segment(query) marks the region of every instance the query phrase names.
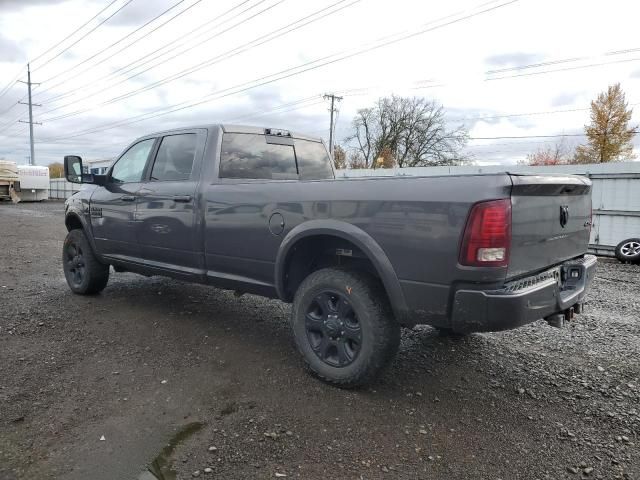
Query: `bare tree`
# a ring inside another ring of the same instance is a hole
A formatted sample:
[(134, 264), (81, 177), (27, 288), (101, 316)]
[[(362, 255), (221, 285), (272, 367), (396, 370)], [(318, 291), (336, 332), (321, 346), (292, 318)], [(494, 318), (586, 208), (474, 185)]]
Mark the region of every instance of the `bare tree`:
[(369, 168), (364, 157), (360, 152), (356, 151), (352, 151), (349, 157), (348, 163), (348, 167), (352, 169), (362, 169)]
[(522, 165), (539, 166), (561, 165), (571, 163), (572, 163), (573, 154), (573, 150), (569, 145), (565, 136), (560, 141), (551, 146), (541, 147), (533, 153), (527, 155), (526, 160), (517, 162)]
[(449, 130), (446, 123), (443, 107), (435, 102), (416, 97), (412, 98), (393, 96), (379, 99), (374, 107), (359, 110), (352, 123), (353, 133), (346, 139), (360, 156), (365, 168), (390, 167), (396, 166), (401, 167), (451, 165), (462, 163), (467, 159), (460, 153), (468, 138), (467, 130), (462, 126)]

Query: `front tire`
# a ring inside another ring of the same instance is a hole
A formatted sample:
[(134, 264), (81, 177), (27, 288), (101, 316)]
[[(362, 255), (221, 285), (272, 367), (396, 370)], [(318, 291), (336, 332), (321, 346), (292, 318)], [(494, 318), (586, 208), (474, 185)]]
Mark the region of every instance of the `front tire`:
[(621, 241), (617, 246), (615, 250), (615, 255), (618, 260), (624, 263), (640, 263), (640, 238), (632, 238)]
[(367, 274), (333, 268), (325, 268), (312, 273), (302, 283), (296, 292), (293, 304), (292, 327), (296, 345), (311, 372), (323, 381), (344, 388), (352, 388), (364, 385), (375, 379), (394, 356), (398, 349), (400, 341), (400, 327), (394, 319), (387, 297), (379, 281)]
[(100, 293), (106, 286), (109, 278), (109, 266), (98, 261), (83, 231), (79, 229), (74, 229), (69, 232), (64, 240), (62, 258), (65, 277), (70, 288), (74, 293), (84, 295)]

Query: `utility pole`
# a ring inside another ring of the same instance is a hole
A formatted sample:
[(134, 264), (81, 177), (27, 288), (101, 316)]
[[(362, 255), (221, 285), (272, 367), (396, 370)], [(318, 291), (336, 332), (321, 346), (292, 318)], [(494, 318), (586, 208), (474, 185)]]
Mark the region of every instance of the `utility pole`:
[[(29, 165), (35, 165), (34, 144), (33, 124), (41, 125), (41, 123), (33, 122), (32, 106), (42, 106), (39, 104), (32, 104), (32, 85), (34, 85), (31, 81), (30, 66), (28, 63), (28, 78), (26, 82), (20, 80), (21, 83), (26, 83), (28, 87), (28, 103), (22, 102), (17, 103), (28, 105), (29, 111), (29, 121), (18, 120), (22, 123), (28, 123), (30, 131), (30, 158)], [(39, 86), (39, 83), (34, 84)]]
[(335, 107), (335, 102), (340, 101), (344, 98), (337, 96), (334, 94), (325, 94), (322, 98), (331, 100), (330, 113), (330, 131), (329, 144), (329, 148), (331, 159), (333, 159), (334, 153), (333, 143), (334, 125), (334, 113), (337, 111)]

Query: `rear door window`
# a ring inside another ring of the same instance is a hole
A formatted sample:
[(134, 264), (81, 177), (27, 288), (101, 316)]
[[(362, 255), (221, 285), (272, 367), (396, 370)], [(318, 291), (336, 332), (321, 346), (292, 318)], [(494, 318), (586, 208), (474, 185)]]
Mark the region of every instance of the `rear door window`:
[(267, 143), (265, 135), (228, 133), (223, 135), (220, 163), (220, 178), (280, 180), (299, 179), (293, 146)]
[(197, 134), (179, 134), (175, 135), (165, 136), (161, 141), (151, 173), (151, 181), (182, 181), (190, 179), (194, 161), (197, 138)]

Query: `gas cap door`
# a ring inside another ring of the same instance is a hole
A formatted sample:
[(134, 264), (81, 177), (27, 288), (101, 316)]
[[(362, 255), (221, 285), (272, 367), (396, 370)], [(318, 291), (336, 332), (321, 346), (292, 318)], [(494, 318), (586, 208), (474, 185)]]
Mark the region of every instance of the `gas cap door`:
[(285, 225), (284, 217), (278, 212), (274, 212), (269, 219), (269, 229), (272, 234), (278, 236), (284, 231)]

